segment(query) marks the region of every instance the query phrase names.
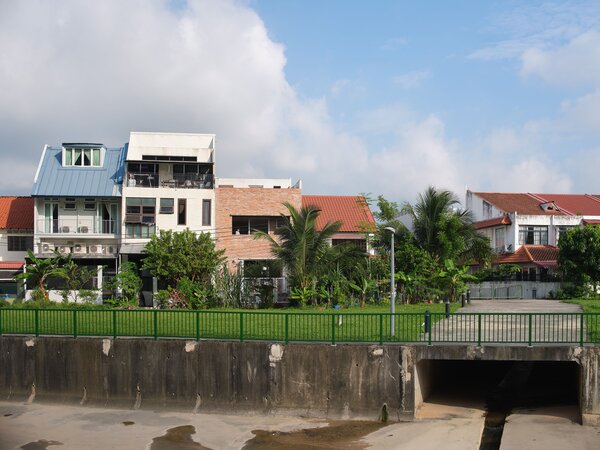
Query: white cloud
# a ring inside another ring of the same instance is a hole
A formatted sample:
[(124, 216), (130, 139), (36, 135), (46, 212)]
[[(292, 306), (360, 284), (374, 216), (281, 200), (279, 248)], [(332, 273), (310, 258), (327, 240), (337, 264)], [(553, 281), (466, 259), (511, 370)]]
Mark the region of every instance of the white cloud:
[(398, 75), (393, 78), (393, 83), (399, 86), (404, 89), (413, 89), (418, 87), (425, 81), (431, 77), (431, 72), (427, 70), (421, 70), (419, 71), (413, 71)]
[(408, 44), (408, 40), (406, 38), (400, 37), (394, 37), (396, 38), (391, 38), (387, 40), (382, 44), (380, 48), (383, 50), (390, 51), (398, 49), (400, 47), (404, 46)]

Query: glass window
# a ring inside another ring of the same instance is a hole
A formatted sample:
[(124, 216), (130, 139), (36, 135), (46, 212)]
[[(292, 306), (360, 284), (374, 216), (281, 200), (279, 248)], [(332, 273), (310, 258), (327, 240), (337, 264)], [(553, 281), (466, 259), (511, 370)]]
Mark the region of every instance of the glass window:
[(173, 214), (174, 212), (174, 199), (172, 198), (161, 198), (160, 201), (160, 208), (159, 212), (162, 214)]
[(211, 224), (211, 200), (209, 199), (204, 199), (202, 202), (202, 226), (210, 226)]
[(83, 165), (86, 166), (91, 166), (91, 149), (84, 149), (83, 154)]
[(82, 165), (82, 150), (80, 149), (76, 149), (74, 150), (75, 156), (75, 160), (74, 165)]
[(91, 198), (85, 198), (84, 203), (84, 210), (96, 210), (96, 204), (95, 199)]
[(125, 223), (136, 223), (155, 224), (155, 198), (135, 198), (131, 197), (126, 199), (126, 214)]
[(100, 149), (92, 149), (92, 165), (97, 167), (100, 166)]
[(178, 202), (178, 225), (186, 225), (186, 199), (179, 199)]
[(233, 218), (232, 216), (232, 234), (236, 235), (241, 234), (249, 234), (249, 229), (248, 218), (246, 217), (238, 217), (234, 216)]
[(66, 166), (70, 166), (73, 165), (73, 150), (71, 149), (65, 149), (65, 164)]
[(8, 236), (7, 239), (8, 251), (22, 251), (33, 250), (33, 236)]
[(537, 226), (523, 225), (519, 227), (519, 244), (524, 245), (548, 245), (548, 226)]
[(504, 228), (496, 228), (494, 232), (495, 242), (495, 248), (499, 250), (503, 249), (505, 245), (505, 232)]
[(269, 224), (269, 219), (266, 217), (258, 217), (254, 218), (250, 218), (250, 230), (251, 232), (260, 231), (267, 233), (268, 233), (269, 229), (268, 222)]

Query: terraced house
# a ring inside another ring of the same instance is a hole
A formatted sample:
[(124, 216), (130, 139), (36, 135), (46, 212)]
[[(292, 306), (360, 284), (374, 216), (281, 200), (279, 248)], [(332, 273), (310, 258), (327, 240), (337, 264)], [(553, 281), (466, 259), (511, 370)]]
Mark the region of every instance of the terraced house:
[[(98, 273), (90, 285), (107, 297), (112, 294), (103, 289), (106, 279), (115, 275), (124, 261), (141, 262), (146, 242), (161, 230), (181, 231), (187, 228), (197, 233), (211, 233), (218, 248), (225, 249), (229, 268), (283, 280), (283, 273), (274, 263), (268, 242), (253, 239), (252, 233), (255, 229), (274, 234), (288, 203), (298, 208), (309, 198), (323, 211), (321, 220), (340, 220), (345, 224), (331, 244), (354, 239), (367, 249), (364, 230), (359, 222), (374, 224), (373, 218), (364, 200), (357, 197), (302, 197), (300, 180), (295, 184), (289, 179), (216, 178), (215, 134), (131, 132), (128, 143), (114, 149), (100, 143), (64, 143), (59, 146), (44, 146), (35, 176), (32, 197), (13, 202), (15, 206), (2, 208), (10, 213), (11, 220), (23, 214), (30, 214), (30, 230), (6, 229), (6, 233), (23, 233), (29, 237), (18, 245), (20, 253), (12, 258), (10, 278), (23, 267), (24, 249), (31, 247), (37, 257), (52, 257), (55, 251), (71, 255), (77, 263), (95, 268)], [(148, 273), (144, 275), (144, 296), (149, 306), (156, 287)], [(61, 296), (55, 291), (51, 297), (57, 301)], [(285, 282), (278, 284), (280, 290), (285, 290)]]
[[(600, 224), (600, 196), (587, 194), (553, 194), (519, 193), (478, 192), (466, 191), (466, 207), (472, 211), (476, 220), (475, 225), (478, 230), (489, 238), (493, 249), (497, 255), (493, 263), (497, 265), (502, 264), (518, 264), (521, 268), (521, 272), (517, 274), (516, 281), (527, 282), (542, 282), (552, 279), (558, 268), (557, 260), (559, 251), (557, 247), (561, 234), (570, 228), (590, 224)], [(535, 293), (529, 292), (529, 296), (544, 296), (545, 292), (539, 290)], [(538, 289), (543, 289), (543, 285), (538, 285)]]

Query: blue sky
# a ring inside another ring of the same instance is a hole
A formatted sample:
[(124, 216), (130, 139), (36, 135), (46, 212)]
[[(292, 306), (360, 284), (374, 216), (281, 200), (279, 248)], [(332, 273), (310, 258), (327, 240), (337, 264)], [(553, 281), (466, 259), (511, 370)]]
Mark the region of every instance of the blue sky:
[(4, 194), (28, 193), (42, 146), (71, 140), (96, 141), (118, 146), (127, 140), (129, 131), (175, 131), (217, 133), (218, 171), (223, 176), (302, 177), (306, 194), (381, 193), (397, 201), (411, 200), (429, 184), (453, 190), (462, 197), (466, 186), (475, 190), (600, 193), (595, 169), (600, 163), (600, 2), (435, 1), (403, 2), (232, 0), (133, 0), (125, 3), (114, 0), (83, 6), (74, 0), (64, 0), (53, 6), (42, 0), (11, 1), (0, 4), (0, 189)]

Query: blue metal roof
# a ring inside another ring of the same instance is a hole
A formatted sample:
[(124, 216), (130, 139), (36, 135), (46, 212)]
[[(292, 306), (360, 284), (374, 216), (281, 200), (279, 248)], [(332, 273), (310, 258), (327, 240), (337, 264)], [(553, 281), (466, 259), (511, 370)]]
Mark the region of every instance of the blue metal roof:
[(57, 197), (61, 196), (76, 197), (120, 197), (125, 166), (125, 162), (128, 145), (126, 144), (120, 148), (106, 148), (102, 167), (62, 167), (62, 147), (46, 147), (41, 160), (34, 182), (32, 196), (52, 196)]

